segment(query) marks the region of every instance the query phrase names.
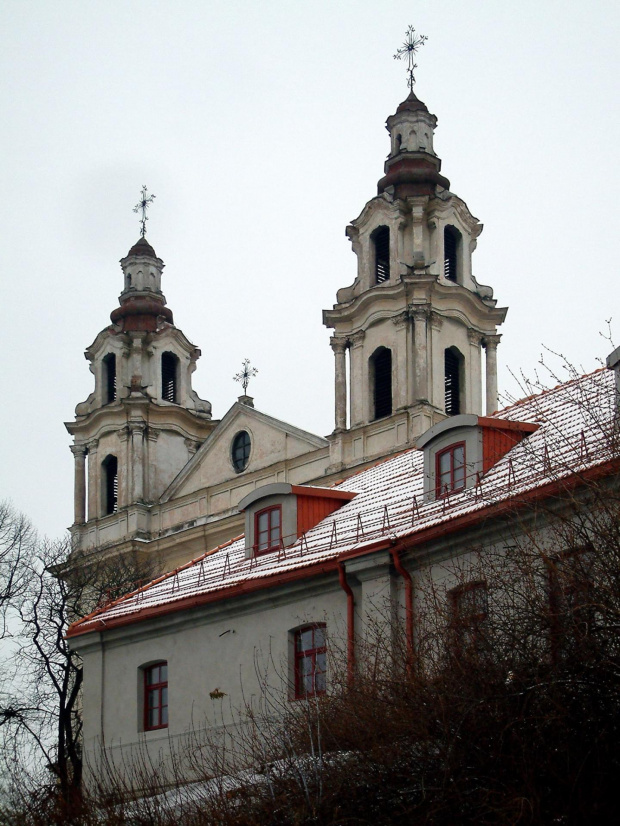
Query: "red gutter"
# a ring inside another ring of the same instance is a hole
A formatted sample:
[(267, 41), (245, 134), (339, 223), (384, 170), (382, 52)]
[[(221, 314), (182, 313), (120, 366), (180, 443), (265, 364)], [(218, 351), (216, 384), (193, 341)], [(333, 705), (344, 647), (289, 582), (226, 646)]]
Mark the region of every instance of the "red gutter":
[(353, 684), (355, 668), (355, 628), (354, 595), (347, 581), (345, 567), (341, 562), (338, 567), (339, 578), (340, 584), (347, 596), (347, 681), (349, 688)]
[(408, 669), (412, 668), (414, 656), (413, 612), (413, 582), (410, 573), (404, 568), (400, 559), (399, 553), (396, 548), (390, 548), (390, 552), (397, 573), (403, 578), (405, 590), (406, 630), (407, 657)]

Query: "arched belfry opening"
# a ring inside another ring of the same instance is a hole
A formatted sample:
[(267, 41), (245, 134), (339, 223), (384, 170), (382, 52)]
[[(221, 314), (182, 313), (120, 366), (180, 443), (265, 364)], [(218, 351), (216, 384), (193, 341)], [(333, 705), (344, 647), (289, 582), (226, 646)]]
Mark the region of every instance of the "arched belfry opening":
[(372, 390), (373, 408), (373, 419), (378, 419), (392, 414), (392, 350), (380, 346), (370, 358), (370, 382)]
[(458, 229), (451, 225), (447, 225), (444, 229), (444, 274), (445, 278), (455, 283), (460, 283), (462, 279), (460, 268), (460, 255), (462, 244), (462, 236)]
[(104, 404), (109, 404), (115, 402), (117, 395), (117, 384), (116, 357), (114, 353), (108, 353), (103, 359), (103, 388)]
[(372, 233), (371, 238), (374, 251), (374, 269), (375, 283), (378, 284), (388, 281), (390, 277), (390, 229), (386, 226), (380, 226)]
[(118, 461), (116, 456), (110, 454), (104, 460), (102, 464), (103, 474), (103, 483), (102, 487), (103, 501), (103, 514), (106, 515), (116, 513), (118, 509)]
[(451, 347), (446, 349), (444, 355), (445, 375), (444, 384), (445, 390), (444, 405), (445, 413), (450, 416), (459, 415), (462, 411), (462, 399), (464, 383), (464, 360), (462, 355), (456, 347)]
[(179, 398), (178, 378), (179, 370), (179, 359), (174, 353), (168, 352), (163, 352), (161, 360), (162, 390), (162, 399), (172, 403), (179, 403)]

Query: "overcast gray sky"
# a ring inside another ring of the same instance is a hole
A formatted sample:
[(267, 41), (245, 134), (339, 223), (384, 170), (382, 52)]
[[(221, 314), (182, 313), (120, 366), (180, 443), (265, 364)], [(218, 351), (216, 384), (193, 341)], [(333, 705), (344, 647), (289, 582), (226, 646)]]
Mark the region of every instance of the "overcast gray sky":
[(485, 226), (474, 257), (474, 274), (509, 310), (500, 348), (500, 391), (516, 392), (507, 367), (533, 375), (543, 342), (590, 371), (612, 347), (598, 335), (616, 312), (618, 261), (618, 53), (620, 6), (617, 1), (391, 0), (271, 0), (259, 3), (240, 0), (104, 0), (2, 0), (0, 7), (0, 199), (3, 332), (1, 497), (9, 497), (46, 533), (57, 537), (72, 520), (72, 458), (64, 425), (94, 385), (82, 352), (108, 323), (122, 285), (119, 262), (140, 234), (133, 210), (143, 183), (156, 194), (147, 237), (166, 264), (163, 287), (177, 324), (203, 352), (193, 384), (220, 419), (241, 391), (232, 378), (247, 355), (260, 371), (249, 387), (258, 409), (325, 436), (333, 427), (333, 359), (320, 311), (334, 303), (336, 290), (353, 282), (356, 261), (343, 230), (375, 193), (389, 146), (384, 122), (407, 93), (404, 68), (391, 58), (410, 24), (430, 38), (418, 57), (416, 93), (439, 119), (435, 146), (451, 185)]

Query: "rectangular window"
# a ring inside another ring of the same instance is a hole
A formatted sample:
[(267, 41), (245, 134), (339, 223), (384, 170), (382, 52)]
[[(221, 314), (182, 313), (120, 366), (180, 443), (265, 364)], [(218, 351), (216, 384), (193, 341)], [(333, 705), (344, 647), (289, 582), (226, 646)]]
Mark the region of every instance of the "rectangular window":
[(325, 694), (326, 690), (326, 639), (325, 626), (321, 624), (303, 627), (295, 632), (295, 700)]
[(578, 651), (584, 654), (596, 624), (596, 596), (594, 592), (594, 554), (590, 551), (583, 549), (565, 553), (549, 562), (549, 600), (550, 606), (553, 650), (554, 656), (565, 656)]
[(436, 454), (435, 482), (436, 496), (439, 497), (464, 489), (466, 481), (465, 444), (466, 443), (462, 442), (451, 446)]
[(483, 642), (488, 615), (488, 592), (486, 583), (482, 581), (465, 583), (449, 592), (451, 619), (450, 625), (454, 653), (458, 655), (474, 655), (480, 652), (481, 643)]
[(282, 536), (281, 523), (281, 506), (277, 505), (260, 511), (255, 514), (255, 519), (254, 550), (256, 554), (261, 554), (276, 550), (280, 548)]
[(152, 730), (166, 728), (168, 724), (168, 695), (167, 662), (161, 662), (144, 669), (144, 730)]

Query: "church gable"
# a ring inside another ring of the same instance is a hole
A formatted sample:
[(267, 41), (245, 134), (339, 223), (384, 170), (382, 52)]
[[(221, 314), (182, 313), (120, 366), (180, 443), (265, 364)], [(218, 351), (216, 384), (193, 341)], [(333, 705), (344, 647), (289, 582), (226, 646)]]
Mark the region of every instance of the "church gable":
[(243, 480), (248, 477), (248, 484), (256, 472), (278, 464), (305, 457), (311, 462), (316, 451), (329, 446), (327, 440), (262, 413), (247, 405), (236, 402), (162, 496), (161, 501), (165, 502), (231, 481), (243, 484)]

